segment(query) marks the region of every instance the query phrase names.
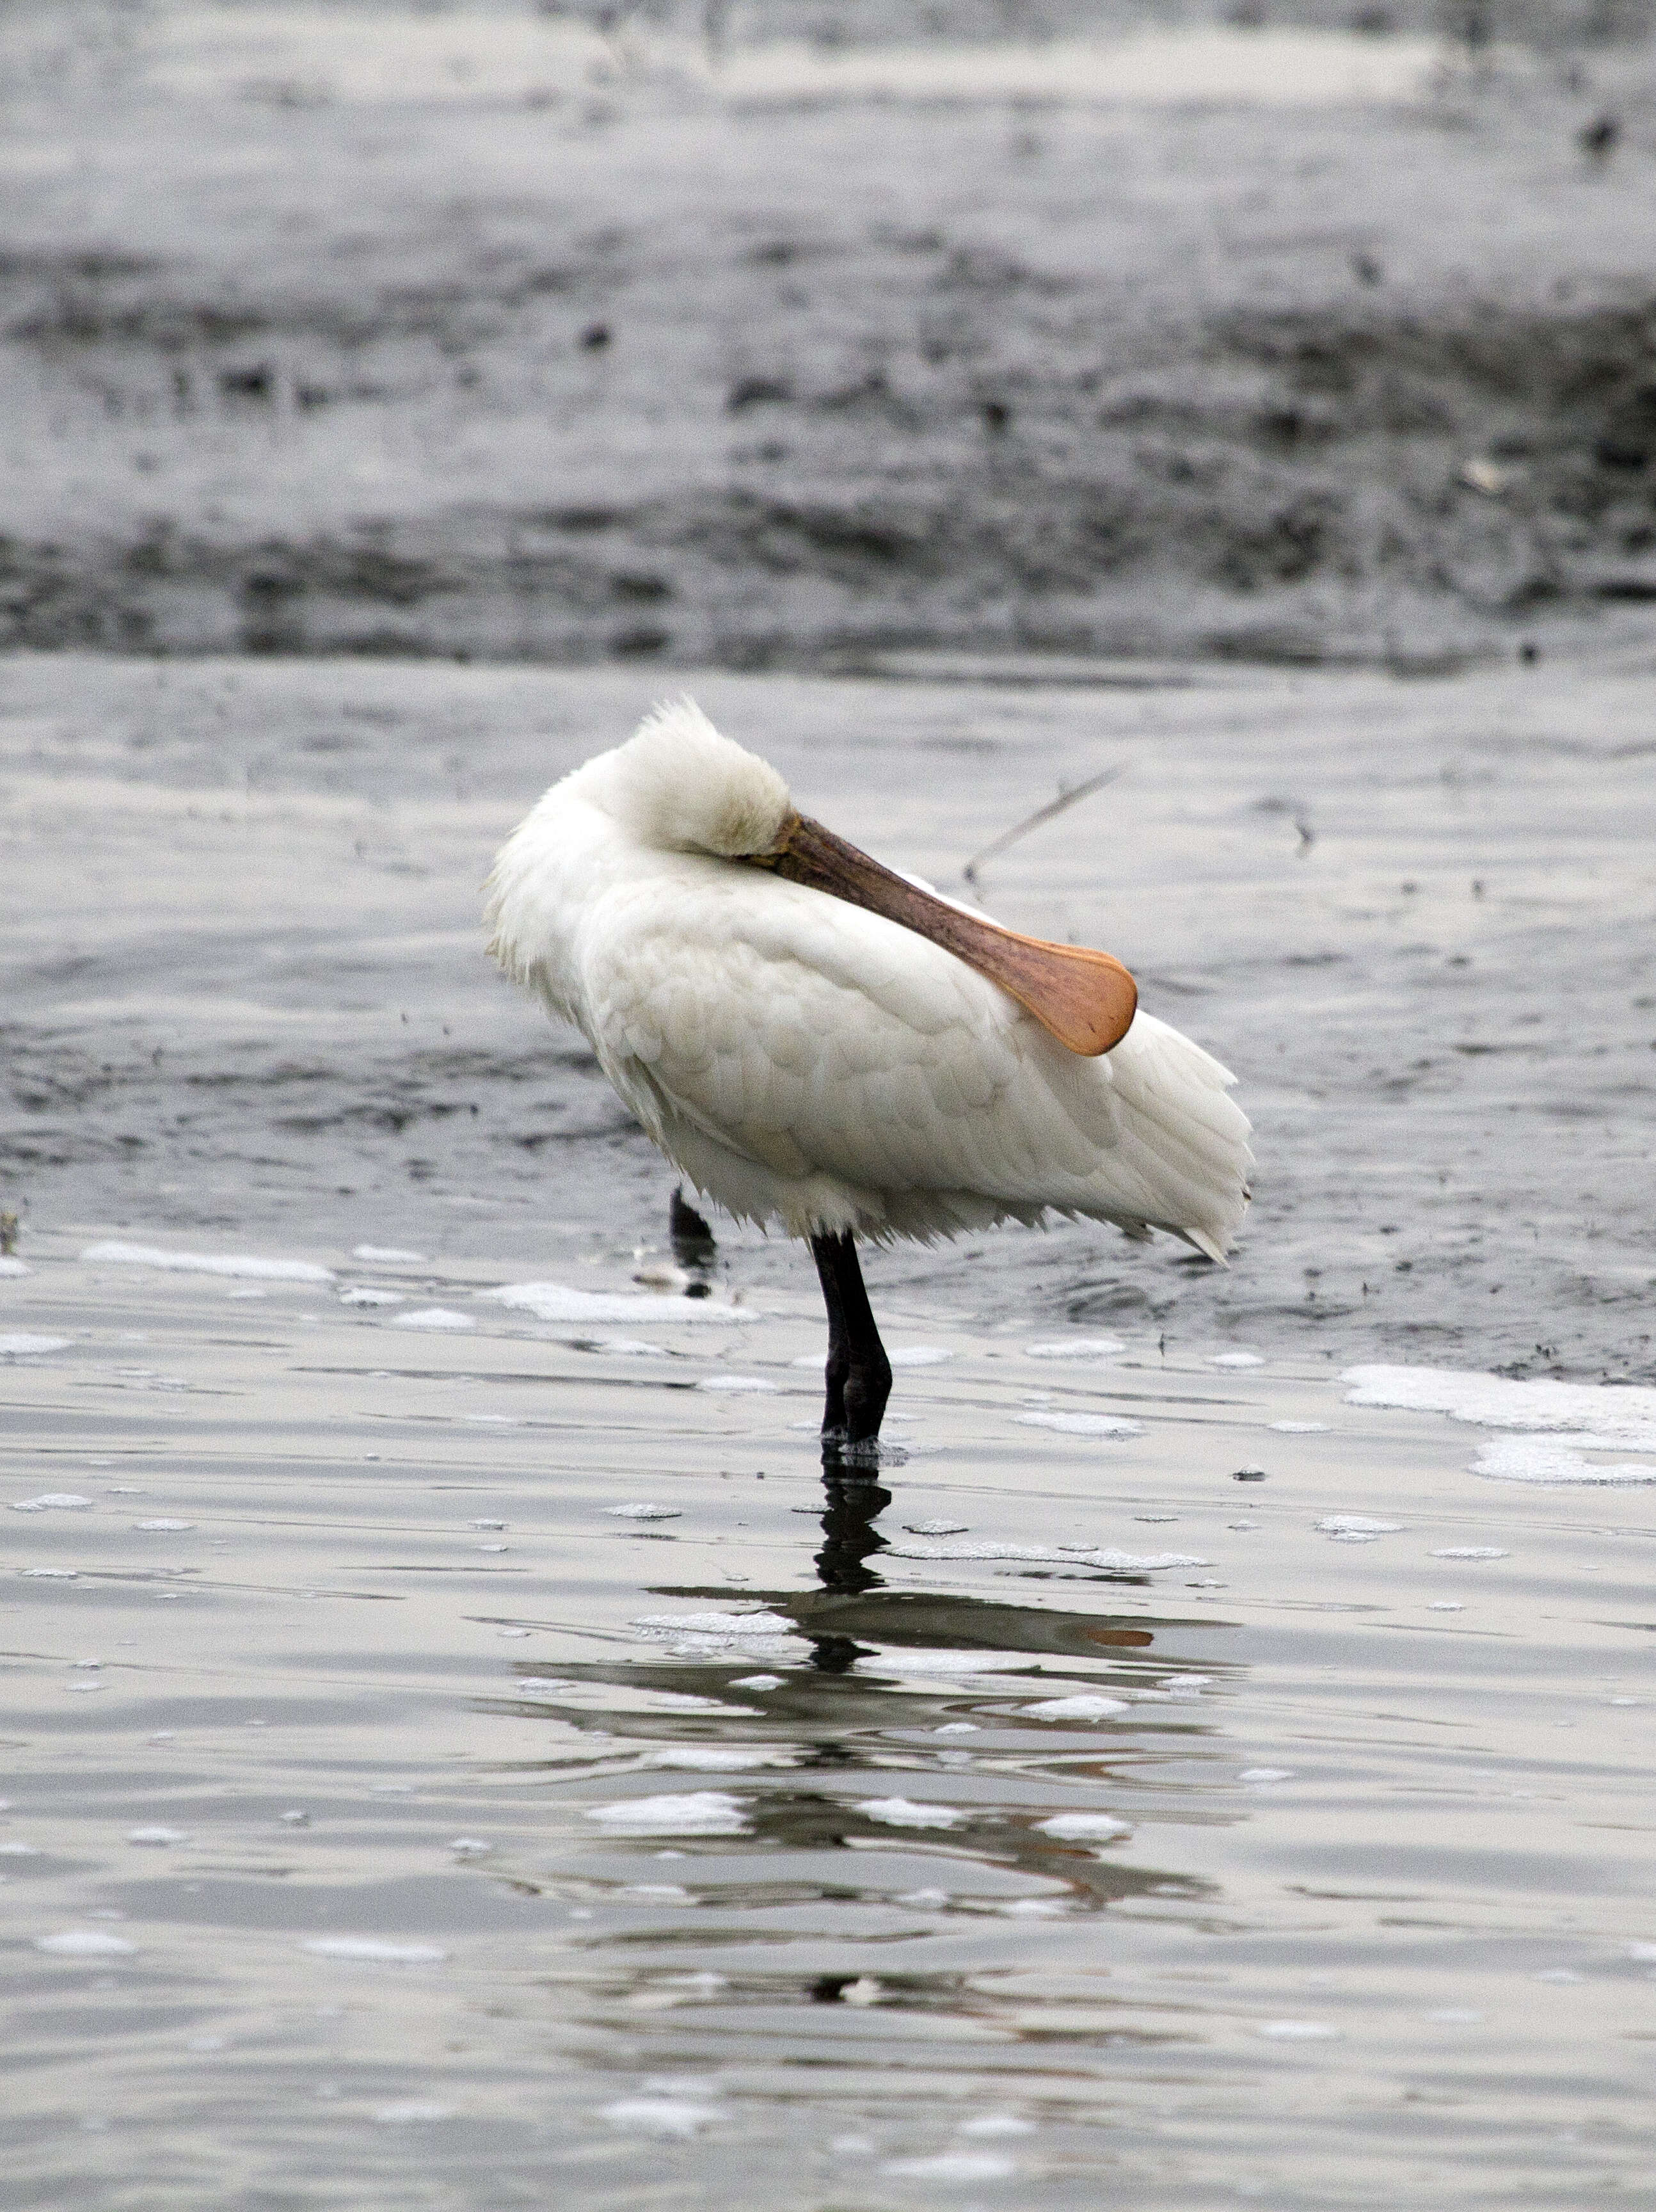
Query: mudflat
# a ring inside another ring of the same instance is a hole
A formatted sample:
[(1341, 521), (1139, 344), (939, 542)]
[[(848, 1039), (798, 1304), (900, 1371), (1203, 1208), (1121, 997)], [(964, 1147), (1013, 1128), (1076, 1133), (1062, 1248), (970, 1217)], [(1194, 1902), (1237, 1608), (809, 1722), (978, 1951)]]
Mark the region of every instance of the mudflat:
[(866, 666), (896, 651), (956, 648), (1436, 665), (1623, 619), (1656, 598), (1656, 409), (1647, 214), (1656, 163), (1651, 49), (1604, 38), (1649, 27), (1631, 6), (1504, 5), (1492, 29), (1536, 46), (1455, 45), (1424, 0), (1359, 10), (1307, 0), (1285, 23), (1201, 23), (1192, 9), (1031, 6), (1010, 37), (950, 0), (919, 46), (848, 5), (825, 16), (770, 0), (713, 56), (667, 10), (604, 10), (614, 28), (518, 9), (15, 9), (0, 33), (9, 238), (0, 264), (0, 493), (6, 515), (0, 639), (43, 647), (427, 653), (739, 666)]

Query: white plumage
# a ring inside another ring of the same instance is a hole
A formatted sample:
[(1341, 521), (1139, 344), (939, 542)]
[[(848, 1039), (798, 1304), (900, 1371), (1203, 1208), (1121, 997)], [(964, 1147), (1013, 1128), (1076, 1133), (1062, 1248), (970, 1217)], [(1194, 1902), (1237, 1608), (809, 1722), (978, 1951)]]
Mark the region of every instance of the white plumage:
[(1226, 1093), (1234, 1079), (1201, 1048), (1143, 1011), (1114, 1048), (1095, 1059), (1068, 1050), (1008, 993), (915, 930), (755, 866), (793, 816), (787, 787), (769, 766), (721, 736), (692, 703), (683, 701), (652, 714), (628, 744), (591, 760), (549, 791), (499, 854), (488, 890), (492, 952), (506, 970), (582, 1030), (614, 1086), (657, 1144), (699, 1190), (735, 1215), (798, 1236), (936, 1238), (1006, 1220), (1035, 1224), (1050, 1212), (1113, 1222), (1136, 1236), (1162, 1228), (1219, 1260), (1232, 1246), (1246, 1207), (1249, 1123)]

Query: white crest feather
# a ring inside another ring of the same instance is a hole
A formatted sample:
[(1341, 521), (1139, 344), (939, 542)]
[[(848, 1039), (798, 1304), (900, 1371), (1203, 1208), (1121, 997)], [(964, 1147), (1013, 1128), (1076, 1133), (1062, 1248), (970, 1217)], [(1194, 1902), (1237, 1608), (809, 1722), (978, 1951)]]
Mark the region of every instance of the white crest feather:
[(604, 805), (640, 841), (654, 848), (737, 859), (773, 849), (792, 810), (787, 786), (770, 765), (721, 734), (694, 702), (686, 697), (658, 706), (642, 723), (634, 737), (609, 757)]

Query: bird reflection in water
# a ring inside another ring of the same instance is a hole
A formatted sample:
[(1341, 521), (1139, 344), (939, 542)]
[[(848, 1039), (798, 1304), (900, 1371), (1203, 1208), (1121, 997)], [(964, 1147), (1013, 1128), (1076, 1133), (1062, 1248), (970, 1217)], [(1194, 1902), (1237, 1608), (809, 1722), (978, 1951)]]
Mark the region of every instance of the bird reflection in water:
[[(884, 1579), (869, 1563), (889, 1542), (873, 1524), (892, 1499), (892, 1493), (870, 1476), (866, 1468), (846, 1463), (834, 1442), (822, 1449), (824, 1506), (822, 1522), (824, 1540), (814, 1560), (822, 1588), (829, 1594), (852, 1598), (884, 1587)], [(870, 1649), (847, 1636), (819, 1633), (812, 1636), (812, 1666), (822, 1674), (846, 1674), (858, 1656)]]
[(822, 1523), (825, 1542), (815, 1559), (822, 1588), (836, 1594), (853, 1595), (883, 1586), (883, 1577), (866, 1563), (888, 1547), (888, 1539), (873, 1526), (877, 1517), (892, 1501), (892, 1493), (864, 1470), (845, 1466), (830, 1448), (823, 1452), (824, 1508)]

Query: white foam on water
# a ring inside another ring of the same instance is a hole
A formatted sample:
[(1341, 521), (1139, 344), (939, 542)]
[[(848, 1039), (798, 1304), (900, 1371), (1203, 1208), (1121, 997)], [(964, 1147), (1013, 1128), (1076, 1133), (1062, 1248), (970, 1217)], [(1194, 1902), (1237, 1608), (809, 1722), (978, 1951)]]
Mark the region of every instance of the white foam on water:
[[(1474, 1472), (1497, 1479), (1548, 1484), (1605, 1485), (1656, 1482), (1656, 1389), (1542, 1380), (1520, 1381), (1476, 1371), (1366, 1364), (1344, 1371), (1348, 1403), (1443, 1413), (1458, 1421), (1507, 1432), (1500, 1440), (1484, 1444), (1473, 1462)], [(1652, 1455), (1651, 1460), (1605, 1466), (1583, 1455), (1628, 1449)]]
[(1261, 1355), (1245, 1351), (1238, 1351), (1210, 1356), (1209, 1364), (1222, 1369), (1239, 1370), (1260, 1367), (1266, 1364)]
[(1332, 1515), (1319, 1519), (1313, 1525), (1318, 1531), (1339, 1538), (1372, 1538), (1401, 1532), (1404, 1525), (1360, 1515)]
[(461, 1858), (475, 1858), (492, 1854), (494, 1846), (487, 1840), (463, 1836), (452, 1839), (447, 1847), (452, 1853)]
[(1102, 1695), (1079, 1693), (1067, 1697), (1041, 1701), (1020, 1708), (1025, 1716), (1054, 1721), (1095, 1722), (1129, 1710), (1126, 1701)]
[(30, 1270), (25, 1262), (9, 1255), (0, 1255), (0, 1279), (24, 1277), (29, 1273)]
[(763, 1378), (731, 1374), (706, 1376), (700, 1379), (695, 1387), (703, 1391), (719, 1393), (774, 1393), (779, 1389), (776, 1383)]
[(506, 1285), (478, 1294), (482, 1298), (527, 1312), (546, 1322), (651, 1320), (658, 1324), (670, 1319), (675, 1324), (724, 1324), (750, 1322), (760, 1317), (754, 1310), (717, 1297), (696, 1299), (655, 1295), (600, 1293), (581, 1291), (553, 1281)]
[(426, 1256), (418, 1252), (401, 1248), (375, 1246), (370, 1243), (363, 1243), (353, 1248), (351, 1256), (367, 1263), (422, 1263)]
[(1080, 1413), (1029, 1411), (1013, 1415), (1016, 1425), (1044, 1428), (1067, 1434), (1126, 1438), (1143, 1434), (1143, 1424), (1124, 1418)]
[(888, 1347), (889, 1364), (894, 1368), (923, 1366), (948, 1361), (955, 1355), (947, 1348), (925, 1345), (916, 1345), (895, 1348)]
[(942, 1518), (937, 1518), (913, 1524), (903, 1524), (906, 1533), (927, 1537), (944, 1536), (968, 1533), (968, 1524)]
[(790, 1767), (797, 1764), (797, 1753), (790, 1747), (702, 1745), (667, 1746), (647, 1755), (642, 1763), (647, 1768), (716, 1772)]
[(317, 1957), (354, 1962), (397, 1964), (424, 1964), (441, 1962), (448, 1955), (443, 1948), (431, 1944), (399, 1942), (377, 1938), (338, 1936), (307, 1939), (300, 1946), (306, 1953)]
[(601, 2109), (601, 2117), (618, 2128), (679, 2140), (688, 2140), (721, 2117), (717, 2107), (682, 2099), (644, 2096), (617, 2099)]
[(126, 1841), (130, 1844), (153, 1846), (171, 1846), (190, 1842), (193, 1838), (186, 1832), (165, 1826), (140, 1826), (126, 1832)]
[(0, 1334), (0, 1358), (25, 1358), (47, 1354), (71, 1347), (72, 1339), (29, 1333), (12, 1332)]
[(1534, 1432), (1593, 1434), (1616, 1443), (1656, 1448), (1656, 1389), (1565, 1382), (1549, 1380), (1520, 1381), (1476, 1371), (1394, 1366), (1359, 1366), (1343, 1371), (1341, 1381), (1353, 1386), (1347, 1393), (1347, 1403), (1443, 1413), (1458, 1420), (1501, 1429)]
[(21, 1578), (53, 1579), (67, 1580), (78, 1578), (80, 1571), (70, 1568), (57, 1567), (31, 1566), (19, 1570)]
[(839, 2001), (843, 2004), (861, 2008), (870, 2007), (881, 2002), (886, 1994), (884, 1986), (877, 1978), (864, 1974), (841, 1988)]
[(995, 2154), (954, 2152), (929, 2156), (889, 2160), (881, 2171), (894, 2177), (945, 2183), (978, 2183), (1011, 2178), (1018, 2171), (1015, 2160)]
[(1098, 1841), (1115, 1838), (1131, 1832), (1129, 1823), (1110, 1815), (1095, 1813), (1076, 1812), (1052, 1816), (1036, 1824), (1039, 1832), (1060, 1840)]
[(417, 2100), (405, 2100), (379, 2106), (372, 2115), (376, 2124), (388, 2126), (438, 2123), (453, 2117), (453, 2108), (440, 2104)]
[(970, 1816), (964, 1809), (943, 1804), (919, 1802), (900, 1796), (856, 1802), (854, 1808), (873, 1821), (893, 1826), (919, 1829), (944, 1829), (955, 1827)]
[(248, 1255), (205, 1255), (174, 1251), (115, 1241), (103, 1241), (82, 1249), (81, 1261), (95, 1265), (127, 1265), (162, 1270), (278, 1281), (326, 1283), (335, 1280), (333, 1271), (312, 1263), (297, 1261), (271, 1260)]
[(629, 1799), (586, 1808), (585, 1817), (616, 1832), (653, 1835), (736, 1834), (747, 1832), (749, 1822), (744, 1802), (725, 1792), (705, 1791), (678, 1795), (664, 1795)]
[(1088, 1359), (1108, 1357), (1123, 1352), (1127, 1348), (1122, 1340), (1110, 1336), (1080, 1336), (1025, 1346), (1025, 1357), (1037, 1359)]
[(1038, 2132), (1034, 2122), (1012, 2114), (992, 2113), (981, 2115), (961, 2123), (957, 2131), (960, 2135), (979, 2139), (1028, 2136)]
[(1327, 1425), (1313, 1421), (1281, 1420), (1267, 1424), (1270, 1430), (1275, 1432), (1285, 1434), (1301, 1434), (1328, 1433)]
[(758, 1674), (732, 1680), (726, 1686), (733, 1688), (744, 1688), (757, 1691), (767, 1691), (783, 1686), (785, 1678), (773, 1674)]
[(1254, 2032), (1269, 2039), (1285, 2042), (1303, 2042), (1338, 2039), (1342, 2033), (1338, 2027), (1325, 2022), (1295, 2020), (1279, 2020), (1254, 2024)]
[(64, 1930), (35, 1939), (35, 1949), (53, 1956), (82, 1959), (107, 1959), (134, 1954), (136, 1947), (129, 1941), (102, 1930)]
[(650, 1522), (682, 1517), (682, 1509), (646, 1501), (636, 1501), (602, 1509), (610, 1516), (642, 1522)]
[(89, 1498), (76, 1493), (43, 1493), (33, 1498), (13, 1503), (11, 1510), (32, 1513), (54, 1510), (72, 1510), (89, 1508), (93, 1502)]
[(1437, 1548), (1432, 1551), (1430, 1556), (1436, 1559), (1462, 1561), (1486, 1561), (1507, 1558), (1511, 1554), (1505, 1548), (1494, 1547), (1459, 1547)]
[(463, 1332), (473, 1330), (476, 1325), (473, 1317), (453, 1310), (434, 1307), (419, 1309), (394, 1316), (390, 1325), (408, 1329), (454, 1332)]
[(39, 1847), (21, 1840), (12, 1839), (0, 1843), (0, 1856), (21, 1858), (43, 1856)]
[(1656, 1964), (1656, 1942), (1636, 1941), (1626, 1944), (1626, 1954), (1629, 1960), (1638, 1963)]
[(1239, 1781), (1247, 1784), (1271, 1784), (1293, 1778), (1295, 1771), (1262, 1765), (1241, 1771), (1238, 1777)]
[(197, 1525), (181, 1519), (159, 1518), (142, 1521), (131, 1524), (136, 1531), (152, 1533), (180, 1533), (192, 1531)]
[[(1474, 1473), (1494, 1479), (1542, 1485), (1590, 1486), (1615, 1486), (1656, 1483), (1656, 1460), (1605, 1463), (1587, 1459), (1580, 1448), (1549, 1440), (1508, 1437), (1483, 1445), (1473, 1462)], [(1587, 1450), (1616, 1449), (1601, 1440), (1589, 1437), (1580, 1440)]]
[(747, 1614), (710, 1611), (688, 1614), (637, 1616), (630, 1625), (651, 1636), (684, 1635), (731, 1638), (791, 1637), (798, 1633), (796, 1624), (786, 1617), (766, 1610)]

